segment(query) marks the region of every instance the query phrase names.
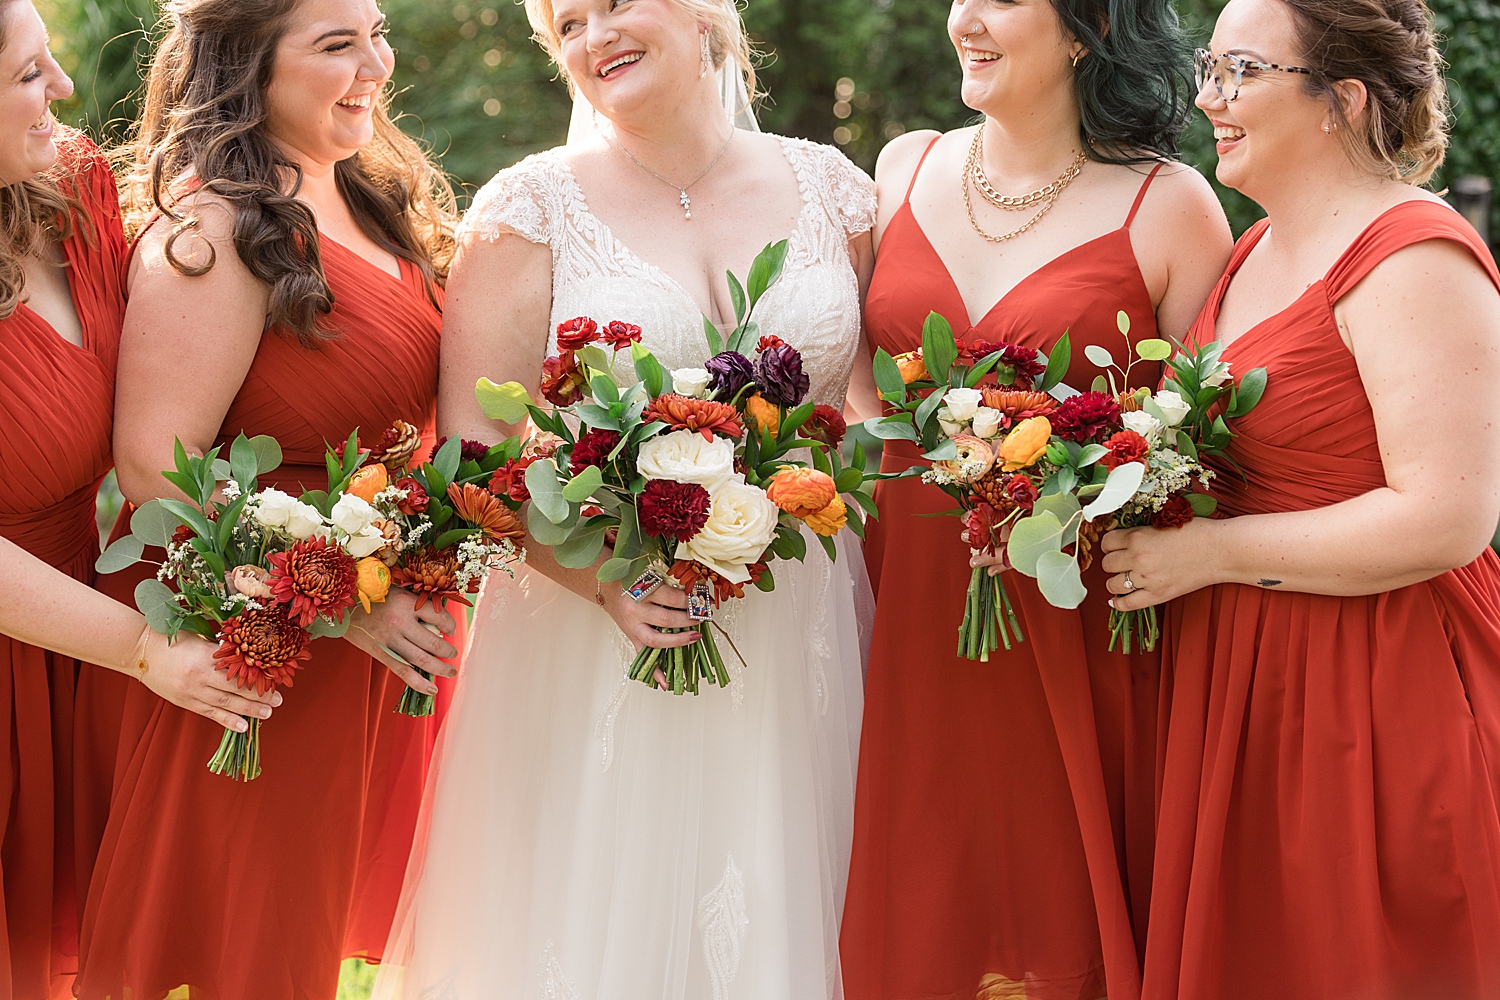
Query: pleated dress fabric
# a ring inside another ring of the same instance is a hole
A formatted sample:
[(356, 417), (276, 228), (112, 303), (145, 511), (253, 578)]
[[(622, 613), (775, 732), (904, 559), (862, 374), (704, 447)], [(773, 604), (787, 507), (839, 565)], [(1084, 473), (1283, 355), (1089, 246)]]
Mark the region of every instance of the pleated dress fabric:
[[(955, 506), (941, 490), (913, 479), (880, 484), (865, 557), (878, 599), (859, 764), (853, 860), (840, 944), (847, 995), (865, 1000), (1088, 1000), (1138, 997), (1152, 850), (1157, 654), (1110, 652), (1104, 575), (1096, 562), (1083, 576), (1091, 595), (1077, 611), (1051, 607), (1032, 581), (1012, 571), (1003, 575), (1026, 641), (977, 663), (954, 654), (971, 570), (957, 517), (928, 516)], [(1117, 312), (1130, 315), (1132, 341), (1157, 336), (1154, 309), (1132, 249), (1129, 226), (1155, 174), (1152, 169), (1121, 228), (1069, 251), (1031, 273), (974, 325), (946, 267), (904, 203), (883, 234), (864, 318), (870, 343), (892, 354), (920, 348), (923, 320), (932, 309), (945, 316), (962, 341), (1002, 341), (1049, 352), (1067, 330), (1073, 359), (1066, 382), (1087, 390), (1098, 370), (1084, 360), (1084, 346), (1096, 343), (1123, 357)], [(882, 469), (892, 473), (920, 463), (920, 449), (903, 442), (887, 442)], [(1155, 364), (1133, 372), (1143, 384), (1160, 377)]]
[[(129, 689), (123, 709), (112, 804), (84, 914), (78, 995), (88, 1000), (155, 1000), (184, 985), (194, 1000), (329, 1000), (336, 995), (340, 959), (349, 952), (376, 958), (392, 919), (416, 819), (435, 722), (391, 714), (403, 684), (386, 668), (343, 639), (319, 639), (273, 717), (261, 729), (263, 775), (240, 783), (207, 770), (224, 730), (209, 720), (161, 701), (139, 684)], [(417, 269), (402, 261), (399, 280), (327, 237), (321, 237), (322, 265), (337, 304), (325, 323), (338, 336), (309, 351), (281, 331), (268, 331), (221, 427), (218, 443), (226, 447), (238, 433), (272, 435), (283, 448), (284, 464), (259, 482), (291, 493), (326, 488), (324, 444), (342, 442), (358, 427), (367, 442), (398, 418), (419, 426), (430, 444), (435, 415), (440, 316)], [(101, 580), (101, 586), (126, 601), (143, 572), (138, 569)]]
[[(121, 268), (126, 252), (114, 179), (102, 154), (78, 132), (57, 126), (58, 163), (53, 169), (63, 191), (76, 198), (86, 218), (75, 218), (73, 235), (62, 243), (71, 297), (84, 334), (81, 347), (72, 345), (24, 303), (0, 324), (0, 489), (0, 535), (77, 580), (92, 583), (99, 544), (94, 505), (98, 486), (110, 467), (115, 363), (122, 320)], [(20, 1000), (65, 996), (76, 966), (81, 856), (76, 848), (74, 790), (72, 749), (74, 695), (80, 664), (70, 658), (0, 635), (0, 725), (4, 725), (4, 746), (0, 756), (0, 873), (4, 882), (0, 913), (0, 998)]]
[[(1500, 997), (1500, 559), (1489, 549), (1473, 563), (1418, 584), (1364, 597), (1335, 597), (1224, 583), (1169, 604), (1164, 630), (1162, 804), (1144, 993), (1153, 1000), (1397, 1000), (1473, 1000)], [(1414, 243), (1445, 239), (1469, 248), (1500, 287), (1492, 257), (1467, 222), (1444, 205), (1422, 200), (1403, 203), (1380, 216), (1295, 303), (1231, 341), (1223, 356), (1239, 372), (1266, 366), (1270, 384), (1258, 408), (1232, 425), (1237, 435), (1227, 454), (1246, 472), (1243, 479), (1226, 469), (1215, 482), (1224, 515), (1233, 516), (1317, 509), (1386, 486), (1377, 433), (1355, 358), (1340, 339), (1333, 307), (1388, 256)], [(1201, 342), (1213, 340), (1220, 304), (1237, 270), (1267, 230), (1264, 221), (1245, 234), (1191, 334)], [(1464, 361), (1427, 355), (1419, 327), (1410, 330), (1414, 377), (1441, 394), (1444, 369)], [(1433, 446), (1464, 449), (1461, 439)]]

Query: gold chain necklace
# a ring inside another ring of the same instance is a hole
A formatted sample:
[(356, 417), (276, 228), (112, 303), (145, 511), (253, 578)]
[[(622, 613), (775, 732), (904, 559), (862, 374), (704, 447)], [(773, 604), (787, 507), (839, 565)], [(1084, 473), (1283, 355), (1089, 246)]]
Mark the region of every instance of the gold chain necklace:
[[(965, 206), (971, 226), (984, 239), (993, 243), (1001, 243), (1022, 235), (1036, 224), (1051, 208), (1061, 194), (1079, 174), (1088, 157), (1082, 150), (1059, 178), (1042, 188), (1021, 196), (1009, 197), (1000, 195), (990, 186), (982, 165), (984, 125), (976, 130), (963, 171), (962, 187)], [(996, 235), (985, 232), (978, 222), (973, 208), (970, 191), (971, 182), (991, 205), (1009, 211), (1023, 211), (1041, 202), (1041, 208), (1024, 224), (1012, 232)]]

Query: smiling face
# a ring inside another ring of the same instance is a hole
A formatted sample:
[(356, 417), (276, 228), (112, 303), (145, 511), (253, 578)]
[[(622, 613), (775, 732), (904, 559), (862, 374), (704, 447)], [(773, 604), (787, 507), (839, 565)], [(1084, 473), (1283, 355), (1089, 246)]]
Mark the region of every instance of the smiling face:
[(702, 85), (702, 34), (706, 29), (676, 0), (557, 0), (553, 8), (553, 27), (558, 37), (562, 64), (584, 98), (601, 113), (615, 121)]
[[(1236, 101), (1226, 103), (1211, 78), (1200, 90), (1195, 103), (1206, 114), (1214, 128), (1218, 157), (1216, 176), (1224, 184), (1254, 197), (1253, 191), (1275, 181), (1277, 175), (1291, 169), (1300, 169), (1325, 152), (1339, 152), (1322, 127), (1332, 121), (1327, 101), (1306, 91), (1304, 74), (1246, 69)], [(1220, 15), (1209, 48), (1214, 57), (1232, 53), (1251, 60), (1287, 66), (1303, 65), (1290, 10), (1278, 0), (1231, 0)]]
[(303, 164), (331, 164), (353, 156), (373, 139), (372, 109), (394, 66), (394, 54), (385, 37), (385, 20), (374, 0), (303, 0), (289, 18), (288, 28), (278, 44), (266, 97), (268, 134), (292, 157)]
[(959, 55), (963, 73), (961, 96), (966, 105), (978, 111), (996, 111), (1008, 107), (1045, 107), (1061, 90), (1071, 93), (1073, 73), (1072, 57), (1077, 45), (1067, 34), (1050, 0), (954, 0), (948, 21), (949, 36)]
[(21, 182), (50, 168), (56, 160), (57, 152), (53, 137), (55, 122), (49, 107), (50, 101), (67, 99), (73, 92), (73, 83), (49, 53), (47, 29), (29, 0), (10, 0), (0, 5), (0, 32), (5, 44), (0, 49), (0, 182), (7, 185)]

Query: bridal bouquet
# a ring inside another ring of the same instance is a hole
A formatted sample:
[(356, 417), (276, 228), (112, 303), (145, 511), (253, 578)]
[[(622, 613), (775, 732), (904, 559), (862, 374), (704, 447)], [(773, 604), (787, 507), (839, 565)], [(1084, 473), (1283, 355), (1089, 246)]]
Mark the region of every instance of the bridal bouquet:
[[(924, 446), (931, 468), (913, 467), (901, 476), (921, 474), (923, 481), (939, 486), (958, 502), (966, 539), (972, 548), (993, 554), (1006, 528), (1037, 495), (1031, 482), (1012, 473), (1033, 463), (1049, 435), (1046, 416), (1059, 407), (1053, 393), (1067, 390), (1060, 384), (1070, 359), (1066, 333), (1049, 358), (1036, 351), (1008, 344), (979, 341), (959, 346), (947, 321), (934, 311), (924, 323), (922, 349), (895, 357), (879, 349), (874, 358), (874, 377), (881, 397), (895, 412), (867, 421), (865, 426), (875, 437), (910, 441)], [(980, 566), (972, 572), (959, 634), (958, 655), (983, 661), (1002, 644), (1007, 649), (1024, 638), (1001, 577)]]
[[(738, 324), (726, 339), (705, 319), (709, 356), (702, 367), (667, 371), (642, 343), (639, 327), (617, 321), (602, 326), (585, 316), (562, 323), (557, 332), (559, 354), (544, 361), (540, 391), (555, 410), (535, 406), (521, 385), (480, 380), (476, 393), (486, 415), (512, 424), (528, 417), (548, 444), (500, 471), (490, 488), (528, 499), (527, 524), (534, 542), (551, 546), (558, 564), (578, 569), (595, 565), (612, 535), (612, 550), (596, 571), (600, 581), (622, 581), (629, 596), (640, 601), (662, 584), (684, 589), (701, 639), (685, 647), (642, 649), (629, 668), (630, 678), (650, 684), (660, 674), (673, 694), (698, 693), (700, 678), (724, 687), (730, 680), (711, 627), (714, 610), (725, 601), (744, 597), (744, 586), (773, 590), (772, 561), (805, 558), (804, 524), (835, 559), (833, 536), (846, 527), (863, 537), (859, 508), (874, 515), (860, 448), (846, 467), (838, 449), (847, 429), (839, 411), (808, 400), (809, 382), (799, 351), (775, 337), (758, 337), (752, 317), (755, 304), (778, 276), (787, 249), (784, 240), (758, 255), (744, 286), (729, 274)], [(627, 350), (636, 382), (616, 378), (614, 361)]]

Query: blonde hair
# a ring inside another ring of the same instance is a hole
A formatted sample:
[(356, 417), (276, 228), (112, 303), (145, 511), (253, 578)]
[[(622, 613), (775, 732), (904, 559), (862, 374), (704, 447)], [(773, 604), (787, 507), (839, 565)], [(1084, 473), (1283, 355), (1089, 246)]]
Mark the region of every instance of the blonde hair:
[[(744, 28), (739, 9), (734, 0), (672, 0), (696, 19), (710, 25), (710, 51), (715, 69), (721, 68), (727, 58), (732, 58), (745, 76), (746, 90), (752, 101), (756, 98), (756, 53)], [(574, 85), (561, 59), (561, 40), (554, 27), (554, 0), (524, 0), (528, 18), (533, 30), (533, 39), (544, 49), (563, 75), (571, 91)]]

